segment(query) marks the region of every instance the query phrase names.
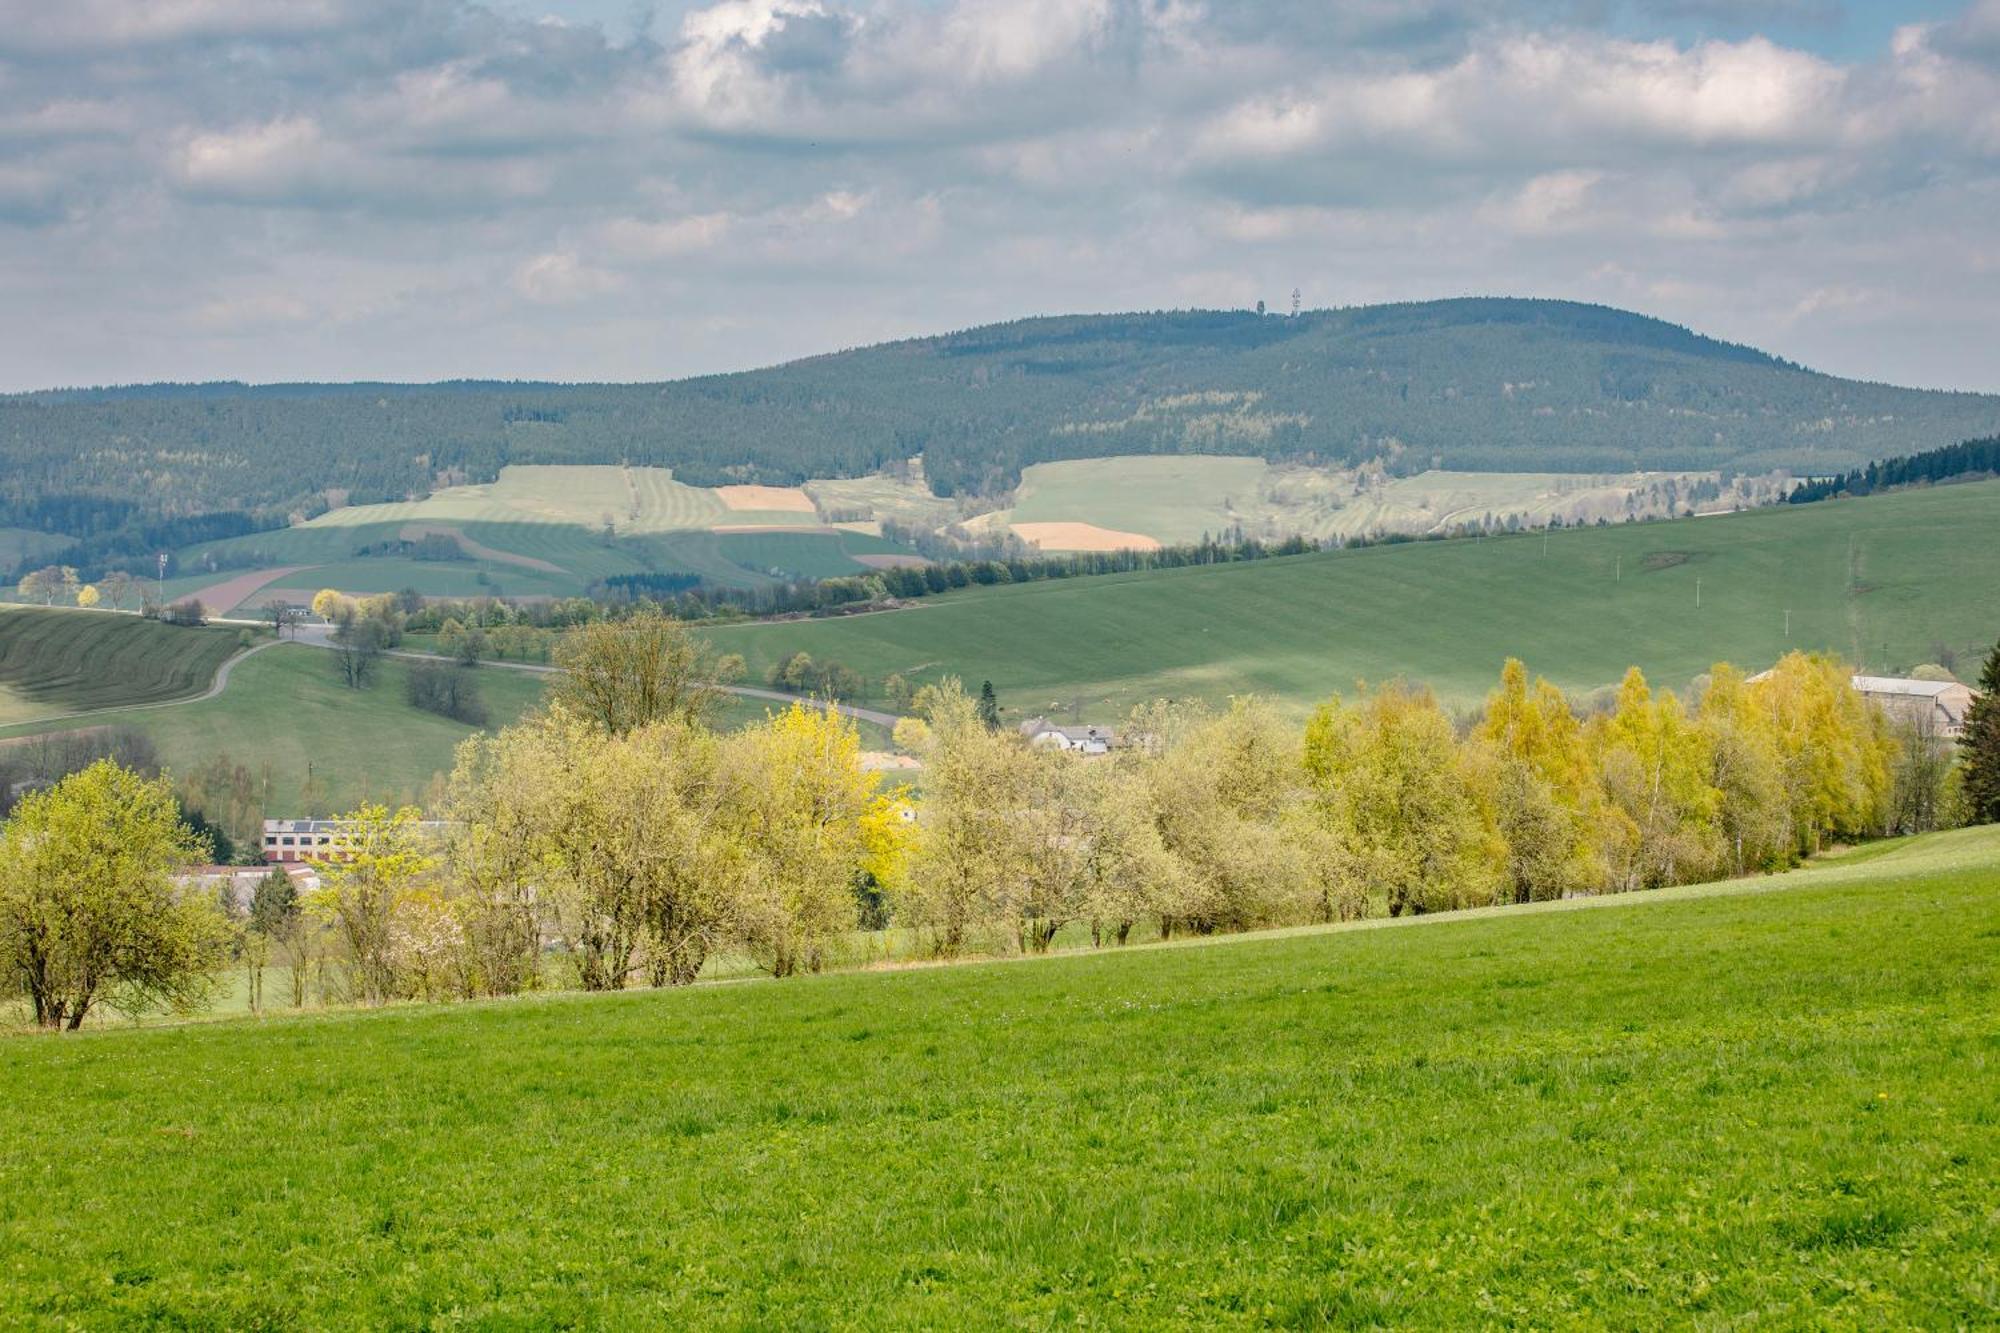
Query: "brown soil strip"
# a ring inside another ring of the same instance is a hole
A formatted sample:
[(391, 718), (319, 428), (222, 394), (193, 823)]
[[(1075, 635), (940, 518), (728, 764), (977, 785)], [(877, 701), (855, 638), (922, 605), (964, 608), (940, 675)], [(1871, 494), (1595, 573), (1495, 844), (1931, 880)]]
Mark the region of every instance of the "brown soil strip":
[(715, 489), (715, 494), (725, 507), (731, 510), (772, 511), (816, 513), (816, 508), (811, 499), (802, 489), (759, 485), (726, 485)]
[(1028, 522), (1012, 524), (1012, 530), (1024, 540), (1044, 550), (1088, 552), (1126, 550), (1159, 550), (1162, 544), (1156, 539), (1144, 534), (1118, 531), (1080, 522)]

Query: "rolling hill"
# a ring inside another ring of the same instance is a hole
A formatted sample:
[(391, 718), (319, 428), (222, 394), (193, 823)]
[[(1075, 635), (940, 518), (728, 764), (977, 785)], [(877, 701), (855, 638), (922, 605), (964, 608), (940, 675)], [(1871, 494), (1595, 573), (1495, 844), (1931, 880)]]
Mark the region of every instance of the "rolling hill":
[(0, 399), (0, 523), (52, 533), (129, 532), (136, 552), (145, 518), (236, 512), (247, 522), (324, 508), (331, 494), (353, 502), (406, 500), (448, 481), (491, 482), (507, 463), (669, 466), (682, 481), (702, 485), (863, 477), (922, 454), (927, 481), (940, 495), (1005, 492), (1031, 463), (1132, 454), (1205, 453), (1340, 464), (1381, 458), (1391, 469), (1578, 473), (1787, 469), (1817, 474), (1993, 431), (2000, 422), (2000, 397), (1918, 391), (1841, 380), (1637, 314), (1562, 302), (1484, 298), (1307, 312), (1288, 318), (1225, 310), (1040, 318), (833, 354), (763, 370), (656, 384), (176, 385), (47, 392)]
[(1103, 718), (1152, 697), (1264, 694), (1297, 711), (1362, 679), (1411, 678), (1462, 704), (1483, 698), (1509, 655), (1575, 692), (1610, 684), (1633, 662), (1658, 681), (1679, 687), (1720, 659), (1760, 667), (1792, 648), (1829, 649), (1871, 667), (1897, 669), (1945, 655), (1983, 653), (2000, 633), (2000, 480), (1738, 514), (1475, 539), (1385, 545), (1252, 562), (969, 589), (884, 614), (715, 628), (719, 649), (745, 655), (753, 674), (797, 652), (844, 664), (878, 681), (894, 671), (918, 681), (949, 674), (994, 682), (1012, 715), (1078, 707)]
[(239, 650), (240, 629), (179, 627), (131, 616), (61, 609), (0, 607), (0, 725), (95, 709), (148, 705), (196, 696), (209, 688), (222, 664)]
[(1457, 1327), (1494, 1325), (1971, 1327), (1990, 1323), (2000, 1120), (1993, 1015), (2000, 908), (1996, 829), (1933, 836), (1785, 877), (1356, 929), (1342, 927), (1051, 959), (623, 994), (338, 1013), (0, 1042), (9, 1114), (0, 1130), (0, 1323), (18, 1327), (821, 1326)]

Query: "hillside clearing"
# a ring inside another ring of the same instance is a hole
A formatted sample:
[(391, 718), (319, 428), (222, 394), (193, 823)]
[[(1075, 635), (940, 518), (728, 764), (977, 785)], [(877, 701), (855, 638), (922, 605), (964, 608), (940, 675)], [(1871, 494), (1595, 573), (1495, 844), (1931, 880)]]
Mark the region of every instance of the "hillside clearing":
[(722, 1324), (987, 1325), (1104, 1322), (1146, 1325), (1832, 1323), (1875, 1326), (1983, 1323), (2000, 1286), (1992, 1197), (2000, 1184), (2000, 1054), (1993, 1029), (2000, 842), (1986, 829), (1922, 840), (1860, 866), (1801, 873), (1773, 892), (1668, 891), (1612, 907), (1089, 956), (590, 999), (559, 998), (0, 1042), (12, 1114), (0, 1137), (0, 1240), (11, 1257), (0, 1322), (375, 1326), (439, 1322)]

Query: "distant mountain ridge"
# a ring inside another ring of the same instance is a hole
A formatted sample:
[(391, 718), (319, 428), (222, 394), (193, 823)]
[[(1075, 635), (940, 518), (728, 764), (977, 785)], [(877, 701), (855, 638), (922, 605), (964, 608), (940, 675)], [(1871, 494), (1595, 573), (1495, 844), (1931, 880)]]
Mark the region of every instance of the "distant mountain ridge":
[(863, 475), (923, 454), (927, 479), (940, 494), (1005, 491), (1031, 462), (1122, 454), (1219, 453), (1346, 465), (1379, 459), (1393, 472), (1436, 466), (1474, 471), (1787, 470), (1822, 475), (2000, 430), (2000, 397), (1847, 381), (1646, 316), (1602, 306), (1508, 298), (1465, 298), (1275, 315), (1221, 310), (1039, 317), (811, 357), (767, 369), (648, 384), (458, 381), (436, 384), (153, 385), (54, 390), (0, 397), (0, 520), (29, 526), (26, 507), (57, 497), (119, 501), (157, 517), (228, 511), (265, 515), (323, 507), (329, 489), (356, 501), (421, 495), (443, 478), (486, 480), (509, 462), (664, 464), (697, 485)]

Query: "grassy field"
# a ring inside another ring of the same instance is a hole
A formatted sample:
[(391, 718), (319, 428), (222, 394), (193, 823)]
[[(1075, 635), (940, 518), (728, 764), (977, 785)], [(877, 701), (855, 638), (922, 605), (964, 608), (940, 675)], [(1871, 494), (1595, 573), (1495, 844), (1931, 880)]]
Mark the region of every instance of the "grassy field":
[[(347, 809), (367, 799), (395, 803), (418, 800), (433, 773), (450, 769), (453, 749), (473, 729), (409, 706), (404, 696), (405, 663), (387, 658), (370, 688), (355, 692), (338, 683), (332, 654), (306, 646), (282, 645), (264, 650), (233, 668), (227, 690), (219, 697), (170, 708), (95, 715), (66, 726), (133, 725), (152, 735), (164, 765), (183, 773), (215, 754), (225, 754), (257, 773), (268, 766), (271, 778), (268, 807), (273, 816), (301, 810), (302, 789), (310, 774), (325, 789), (327, 809)], [(540, 700), (545, 681), (525, 673), (482, 668), (478, 683), (495, 725), (505, 724)], [(0, 729), (0, 736), (33, 734), (50, 729), (31, 725)]]
[[(849, 555), (904, 550), (890, 543), (824, 528), (814, 511), (729, 508), (718, 490), (682, 485), (666, 468), (507, 466), (493, 483), (444, 488), (423, 500), (342, 507), (299, 526), (189, 547), (179, 553), (183, 570), (202, 570), (256, 556), (256, 565), (308, 567), (248, 600), (250, 610), (276, 593), (334, 587), (354, 595), (412, 589), (430, 596), (579, 596), (595, 581), (619, 574), (691, 573), (722, 587), (756, 587), (783, 578), (858, 573), (865, 568)], [(356, 558), (357, 549), (428, 535), (454, 535), (462, 547), (463, 559), (423, 561), (377, 556)], [(210, 575), (186, 574), (168, 583), (167, 593), (180, 597), (230, 576), (228, 568)], [(781, 533), (716, 533), (715, 528), (769, 525), (806, 530)]]
[(1012, 523), (1083, 522), (1118, 531), (1142, 534), (1172, 545), (1233, 533), (1269, 539), (1300, 534), (1322, 540), (1381, 532), (1425, 533), (1492, 516), (1501, 521), (1514, 514), (1539, 525), (1553, 515), (1623, 517), (1626, 497), (1646, 482), (1663, 480), (1667, 474), (1470, 473), (1434, 470), (1368, 484), (1350, 470), (1269, 464), (1264, 459), (1193, 454), (1079, 459), (1027, 467), (1005, 520)]
[(271, 1327), (568, 1326), (1735, 1326), (1943, 1327), (1985, 1325), (2000, 1299), (1999, 837), (1991, 829), (1921, 840), (1860, 862), (1768, 881), (1381, 929), (1336, 929), (1095, 956), (734, 986), (17, 1039), (0, 1044), (10, 1114), (0, 1134), (0, 1324)]
[(129, 616), (60, 609), (0, 607), (0, 725), (84, 710), (156, 702), (198, 694), (208, 689), (222, 662), (239, 650), (239, 631), (234, 628), (180, 628)]
[(1144, 698), (1261, 693), (1297, 710), (1357, 681), (1407, 676), (1460, 703), (1480, 700), (1510, 654), (1572, 691), (1605, 686), (1636, 662), (1654, 679), (1682, 686), (1720, 658), (1759, 668), (1791, 648), (1828, 648), (1874, 668), (1898, 669), (1934, 658), (1940, 643), (1970, 658), (2000, 634), (2000, 481), (1731, 515), (1507, 537), (1383, 546), (1270, 561), (969, 590), (890, 614), (721, 628), (711, 634), (720, 649), (744, 654), (754, 673), (797, 651), (843, 663), (877, 680), (892, 672), (993, 681), (1014, 716), (1054, 707), (1114, 715)]
[[(307, 646), (277, 645), (234, 666), (226, 691), (219, 697), (172, 707), (105, 712), (51, 726), (30, 722), (0, 726), (0, 739), (87, 727), (130, 725), (152, 736), (163, 765), (183, 773), (219, 753), (257, 773), (269, 769), (268, 809), (275, 815), (349, 809), (365, 801), (419, 802), (434, 773), (450, 771), (455, 746), (474, 729), (408, 706), (403, 690), (408, 664), (391, 657), (380, 662), (375, 683), (358, 693), (339, 683), (331, 654)], [(493, 727), (506, 725), (540, 702), (546, 687), (545, 676), (488, 665), (478, 670), (478, 685)], [(735, 727), (762, 720), (777, 703), (735, 698), (718, 719), (718, 726)], [(304, 810), (304, 788), (310, 776), (325, 794), (317, 811)], [(0, 644), (12, 616), (47, 617), (64, 613), (0, 611)], [(888, 740), (877, 728), (865, 728), (864, 744), (883, 749)], [(71, 612), (63, 619), (129, 623), (112, 617)], [(233, 652), (236, 632), (208, 631)], [(163, 634), (192, 632), (149, 626)]]

